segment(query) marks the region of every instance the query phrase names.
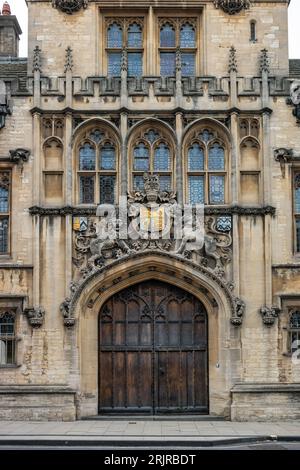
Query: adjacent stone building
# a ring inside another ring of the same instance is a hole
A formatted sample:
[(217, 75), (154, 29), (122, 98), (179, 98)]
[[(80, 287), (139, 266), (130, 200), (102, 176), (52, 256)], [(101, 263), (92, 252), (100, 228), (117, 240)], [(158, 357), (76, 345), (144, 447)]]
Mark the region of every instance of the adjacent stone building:
[[(28, 59), (18, 58), (20, 26), (5, 2), (0, 20), (0, 419), (73, 420), (105, 413), (144, 413), (209, 414), (235, 420), (300, 419), (300, 366), (297, 352), (300, 340), (300, 61), (288, 59), (287, 0), (27, 0), (29, 16)], [(192, 227), (174, 237), (174, 212), (184, 204), (204, 204), (205, 243), (194, 249)], [(116, 207), (115, 239), (101, 240), (98, 228), (107, 222), (95, 212), (100, 203)], [(120, 237), (125, 226), (135, 227), (140, 216), (143, 238)], [(166, 214), (173, 214), (171, 235), (167, 238), (161, 237)], [(157, 238), (147, 238), (151, 222), (156, 228)]]

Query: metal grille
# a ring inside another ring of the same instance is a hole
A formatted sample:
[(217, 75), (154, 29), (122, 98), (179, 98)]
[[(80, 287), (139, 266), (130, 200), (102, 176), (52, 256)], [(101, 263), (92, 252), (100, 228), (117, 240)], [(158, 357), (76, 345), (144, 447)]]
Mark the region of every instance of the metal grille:
[(180, 33), (180, 47), (183, 48), (194, 48), (196, 47), (195, 40), (195, 31), (194, 27), (189, 24), (186, 24), (182, 26)]
[(96, 158), (96, 153), (95, 148), (91, 145), (87, 143), (81, 147), (79, 152), (80, 170), (95, 170)]
[(133, 77), (137, 77), (142, 76), (143, 71), (142, 62), (142, 53), (138, 52), (133, 53), (131, 52), (129, 53), (128, 54), (128, 76)]
[(9, 211), (9, 192), (8, 188), (5, 188), (0, 186), (0, 212), (5, 213)]
[(169, 48), (177, 46), (176, 45), (176, 36), (174, 28), (169, 24), (165, 24), (161, 29), (160, 34), (160, 47), (165, 47)]
[(9, 222), (9, 218), (7, 217), (1, 217), (0, 220), (0, 254), (3, 254), (8, 252), (8, 234)]
[(100, 168), (103, 170), (114, 170), (116, 166), (116, 154), (115, 147), (109, 143), (104, 145), (101, 149), (100, 154)]
[(137, 171), (148, 171), (149, 169), (149, 149), (142, 143), (140, 143), (134, 150), (134, 169)]
[(155, 149), (154, 156), (154, 171), (169, 171), (170, 167), (170, 151), (167, 145), (162, 143)]
[(0, 313), (0, 366), (7, 365), (13, 365), (15, 362), (15, 318), (14, 314), (9, 312)]
[(204, 202), (204, 177), (202, 176), (189, 176), (188, 180), (189, 184), (189, 200), (190, 204), (203, 204)]
[(175, 76), (175, 53), (171, 52), (161, 52), (160, 55), (160, 71), (162, 76), (173, 77)]
[(141, 26), (135, 23), (131, 25), (130, 25), (128, 29), (128, 39), (127, 43), (129, 48), (141, 48), (142, 46), (142, 31)]
[(220, 144), (216, 143), (214, 145), (209, 148), (208, 157), (208, 162), (209, 170), (224, 170), (225, 166), (225, 153), (224, 149)]
[(189, 149), (188, 154), (188, 167), (189, 171), (200, 171), (204, 169), (204, 152), (202, 147), (198, 144), (196, 143)]
[(94, 176), (80, 176), (80, 203), (85, 204), (90, 204), (94, 203), (94, 186), (95, 182), (94, 180)]
[(121, 74), (121, 59), (122, 55), (121, 52), (110, 52), (112, 53), (108, 53), (108, 75), (114, 77), (112, 76), (119, 77)]
[(115, 189), (116, 177), (111, 175), (107, 175), (103, 176), (100, 176), (100, 204), (114, 204), (115, 200)]
[(224, 176), (214, 175), (210, 175), (210, 203), (215, 204), (220, 203), (224, 203), (225, 195), (225, 191)]
[(108, 33), (107, 42), (108, 48), (122, 48), (123, 44), (123, 34), (122, 27), (114, 22), (108, 29)]

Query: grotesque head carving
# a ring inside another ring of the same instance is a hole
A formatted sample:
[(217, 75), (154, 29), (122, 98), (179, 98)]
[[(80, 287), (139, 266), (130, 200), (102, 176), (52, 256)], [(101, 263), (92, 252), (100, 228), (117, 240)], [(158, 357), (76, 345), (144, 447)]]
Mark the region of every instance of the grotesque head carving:
[(291, 99), (294, 105), (296, 105), (296, 106), (300, 104), (300, 80), (295, 80), (291, 85), (290, 94), (291, 92)]

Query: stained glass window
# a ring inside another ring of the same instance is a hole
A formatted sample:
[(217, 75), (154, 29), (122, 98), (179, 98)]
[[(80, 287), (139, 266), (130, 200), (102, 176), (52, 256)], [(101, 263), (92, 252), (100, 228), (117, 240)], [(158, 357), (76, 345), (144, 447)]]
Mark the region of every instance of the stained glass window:
[(9, 192), (8, 188), (7, 188), (0, 186), (0, 212), (5, 213), (9, 211)]
[(135, 175), (133, 180), (133, 184), (134, 190), (139, 191), (143, 191), (144, 189), (144, 181), (143, 176), (139, 175)]
[(160, 72), (162, 76), (167, 77), (174, 77), (175, 75), (175, 62), (176, 58), (175, 53), (169, 52), (161, 52), (160, 55)]
[(116, 156), (115, 147), (107, 142), (100, 150), (100, 169), (103, 170), (114, 170), (116, 165)]
[(149, 169), (149, 150), (145, 145), (144, 143), (140, 143), (134, 150), (134, 170), (139, 171), (148, 171)]
[(9, 312), (4, 313), (0, 314), (0, 366), (7, 365), (13, 365), (15, 362), (15, 319), (14, 314)]
[(85, 204), (93, 204), (94, 202), (94, 186), (95, 182), (93, 176), (80, 176), (80, 203)]
[(189, 198), (189, 203), (192, 204), (203, 204), (204, 202), (204, 177), (202, 176), (198, 176), (194, 175), (196, 176), (189, 176), (188, 180)]
[(204, 153), (203, 149), (198, 143), (194, 143), (190, 148), (188, 152), (188, 167), (189, 171), (200, 171), (204, 169)]
[(300, 214), (300, 186), (296, 185), (295, 192), (295, 212), (299, 214)]
[(189, 24), (186, 24), (182, 26), (180, 33), (180, 47), (183, 48), (195, 48), (196, 44), (195, 43), (195, 31), (194, 27)]
[(208, 166), (209, 170), (224, 170), (225, 166), (225, 154), (224, 149), (220, 144), (216, 143), (209, 148), (208, 157)]
[(209, 130), (206, 129), (204, 130), (200, 133), (199, 138), (206, 143), (211, 140), (214, 136), (213, 135)]
[(100, 130), (97, 129), (93, 130), (90, 134), (90, 139), (94, 141), (94, 142), (98, 144), (103, 138), (104, 137), (103, 133)]
[(8, 235), (9, 221), (8, 217), (1, 217), (0, 220), (0, 254), (3, 254), (8, 252)]
[(107, 43), (108, 48), (122, 48), (123, 46), (123, 34), (122, 27), (115, 23), (108, 28), (108, 32)]
[(225, 185), (224, 176), (216, 175), (210, 175), (210, 180), (209, 184), (210, 192), (210, 203), (213, 204), (220, 204), (224, 203), (225, 197)]
[(141, 48), (142, 46), (142, 31), (141, 26), (135, 23), (131, 25), (130, 25), (128, 29), (128, 39), (127, 44), (129, 48)]
[(96, 153), (95, 149), (91, 144), (87, 143), (85, 143), (80, 149), (79, 153), (80, 169), (80, 170), (84, 170), (86, 171), (91, 170), (95, 170), (96, 157)]
[(101, 175), (100, 178), (100, 204), (114, 204), (115, 200), (115, 189), (116, 177), (111, 175)]
[(290, 327), (293, 328), (299, 328), (300, 330), (300, 311), (295, 311), (291, 314), (290, 319)]
[(159, 177), (160, 183), (160, 190), (163, 191), (171, 191), (171, 176), (167, 175), (160, 175), (160, 179)]
[(154, 171), (168, 171), (170, 168), (170, 151), (167, 145), (162, 143), (155, 149), (154, 156)]
[(300, 219), (296, 219), (296, 242), (297, 252), (300, 252)]
[(160, 135), (156, 130), (152, 129), (150, 129), (144, 136), (146, 140), (148, 140), (152, 145), (160, 136)]
[(175, 31), (172, 25), (168, 24), (166, 24), (161, 28), (160, 35), (160, 47), (162, 47), (171, 48), (176, 47), (176, 38)]
[(193, 53), (183, 53), (181, 54), (182, 74), (184, 76), (195, 76), (195, 54)]
[(130, 52), (129, 54), (128, 52), (128, 76), (131, 77), (138, 77), (142, 76), (143, 71), (142, 60), (142, 53), (138, 52), (134, 53)]
[(119, 77), (121, 74), (121, 62), (122, 56), (121, 52), (111, 52), (109, 53), (108, 54), (108, 75), (112, 77)]

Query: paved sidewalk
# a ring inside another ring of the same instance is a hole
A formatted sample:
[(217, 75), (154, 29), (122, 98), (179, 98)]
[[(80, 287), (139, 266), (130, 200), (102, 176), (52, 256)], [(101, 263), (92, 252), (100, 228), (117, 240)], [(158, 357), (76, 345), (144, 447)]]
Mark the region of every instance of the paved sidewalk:
[(226, 421), (172, 421), (122, 421), (111, 420), (89, 420), (73, 422), (40, 422), (0, 421), (0, 445), (28, 444), (41, 445), (58, 445), (62, 443), (66, 445), (106, 445), (127, 445), (139, 445), (152, 443), (169, 443), (191, 445), (198, 443), (205, 445), (217, 445), (221, 443), (248, 442), (257, 442), (267, 440), (273, 440), (300, 441), (300, 422), (295, 421), (270, 423), (254, 422), (243, 423)]

